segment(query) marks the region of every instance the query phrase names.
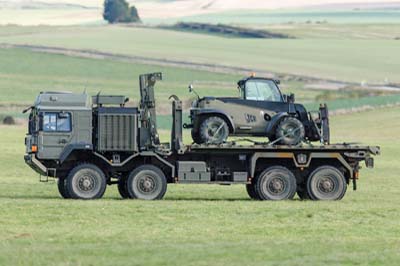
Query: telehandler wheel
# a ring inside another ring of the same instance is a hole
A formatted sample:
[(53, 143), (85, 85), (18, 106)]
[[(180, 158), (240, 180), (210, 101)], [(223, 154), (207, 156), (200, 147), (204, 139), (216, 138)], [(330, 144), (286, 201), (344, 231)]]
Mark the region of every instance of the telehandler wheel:
[(294, 117), (286, 117), (279, 123), (276, 129), (275, 135), (275, 139), (281, 139), (277, 142), (280, 144), (287, 145), (296, 145), (300, 143), (304, 140), (305, 136), (305, 130), (304, 126), (301, 121)]
[(127, 178), (126, 176), (122, 176), (118, 181), (118, 189), (120, 196), (124, 199), (125, 199), (129, 198), (129, 194), (127, 188)]
[(71, 198), (66, 188), (66, 179), (64, 178), (58, 178), (57, 184), (58, 188), (58, 190), (61, 196), (65, 199)]
[(128, 193), (130, 198), (146, 200), (159, 200), (163, 198), (166, 192), (167, 188), (167, 180), (164, 174), (158, 167), (151, 165), (142, 165), (131, 172), (127, 181), (127, 187)]
[(193, 128), (191, 131), (192, 141), (193, 139), (194, 143), (198, 144), (202, 144), (202, 141), (198, 132), (195, 132)]
[(104, 173), (96, 165), (90, 164), (83, 164), (75, 167), (69, 174), (66, 180), (66, 190), (69, 195), (74, 199), (85, 199), (85, 200), (101, 198), (104, 194), (106, 189), (106, 179)]
[(255, 186), (252, 182), (252, 184), (246, 184), (246, 190), (250, 198), (255, 200), (259, 200), (255, 191)]
[(268, 168), (259, 175), (255, 181), (255, 192), (257, 196), (260, 200), (280, 200), (293, 199), (294, 195), (295, 195), (297, 186), (295, 177), (291, 171), (284, 167), (280, 166), (275, 166)]
[(200, 138), (202, 143), (218, 144), (222, 143), (227, 140), (229, 133), (229, 128), (225, 120), (219, 117), (216, 116), (212, 116), (202, 121), (199, 131)]
[(321, 166), (312, 172), (307, 182), (307, 189), (308, 193), (313, 200), (338, 200), (342, 199), (345, 194), (347, 187), (346, 181), (343, 173), (336, 168), (331, 166)]

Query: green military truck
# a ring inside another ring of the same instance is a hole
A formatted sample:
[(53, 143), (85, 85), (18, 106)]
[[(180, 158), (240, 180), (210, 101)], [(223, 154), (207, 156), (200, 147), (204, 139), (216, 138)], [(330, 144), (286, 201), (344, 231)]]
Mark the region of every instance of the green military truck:
[(24, 111), (29, 112), (29, 131), (25, 139), (26, 149), (25, 162), (46, 180), (57, 177), (59, 194), (64, 198), (81, 199), (96, 199), (102, 197), (108, 185), (117, 185), (122, 198), (151, 200), (162, 199), (166, 192), (168, 183), (197, 184), (244, 184), (250, 197), (259, 200), (279, 200), (292, 199), (297, 193), (301, 199), (324, 200), (339, 200), (344, 196), (347, 187), (351, 182), (355, 190), (362, 160), (371, 169), (374, 164), (373, 156), (380, 153), (379, 147), (339, 144), (319, 145), (315, 146), (305, 143), (294, 146), (277, 145), (272, 143), (250, 143), (246, 145), (233, 142), (226, 142), (219, 144), (198, 144), (184, 145), (182, 139), (182, 103), (177, 96), (171, 96), (173, 120), (170, 143), (160, 143), (157, 131), (154, 90), (155, 81), (162, 79), (161, 73), (140, 75), (140, 103), (138, 107), (126, 107), (128, 99), (123, 96), (98, 95), (91, 97), (85, 94), (46, 92), (39, 94), (33, 106)]

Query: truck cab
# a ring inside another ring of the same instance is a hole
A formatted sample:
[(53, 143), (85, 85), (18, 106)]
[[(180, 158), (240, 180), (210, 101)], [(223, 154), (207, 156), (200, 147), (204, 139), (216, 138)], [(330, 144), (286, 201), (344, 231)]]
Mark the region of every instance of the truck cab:
[[(92, 111), (88, 94), (61, 93), (53, 92), (43, 92), (39, 94), (30, 110), (28, 132), (25, 143), (26, 143), (27, 161), (38, 160), (43, 160), (49, 165), (45, 168), (54, 168), (56, 163), (55, 161), (59, 159), (62, 154), (68, 145), (85, 145), (92, 146)], [(36, 169), (43, 174), (48, 174), (43, 172), (40, 168), (45, 169), (43, 166)]]

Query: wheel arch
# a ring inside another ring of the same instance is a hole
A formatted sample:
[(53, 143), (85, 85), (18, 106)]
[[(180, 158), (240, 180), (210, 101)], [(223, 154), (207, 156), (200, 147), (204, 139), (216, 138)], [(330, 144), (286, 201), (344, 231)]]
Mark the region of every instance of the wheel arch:
[(199, 121), (204, 119), (206, 117), (216, 116), (222, 118), (227, 123), (230, 133), (234, 133), (235, 131), (235, 125), (233, 119), (225, 112), (221, 110), (213, 109), (204, 109), (206, 110), (201, 110), (196, 113), (196, 116), (200, 119)]
[(353, 179), (354, 171), (353, 167), (348, 163), (340, 153), (332, 152), (316, 152), (304, 153), (308, 157), (305, 163), (298, 163), (299, 155), (303, 154), (303, 153), (285, 152), (271, 152), (267, 153), (259, 152), (254, 154), (250, 159), (250, 176), (254, 178), (259, 168), (259, 164), (263, 163), (266, 167), (270, 166), (274, 164), (282, 165), (294, 171), (301, 170), (301, 172), (306, 171), (301, 175), (306, 175), (306, 173), (312, 171), (322, 165), (327, 165), (332, 166), (343, 172), (343, 173), (348, 184)]
[(272, 117), (270, 121), (268, 123), (265, 130), (267, 137), (271, 137), (274, 136), (276, 127), (277, 127), (280, 122), (285, 118), (290, 116), (289, 113), (285, 112), (281, 112)]

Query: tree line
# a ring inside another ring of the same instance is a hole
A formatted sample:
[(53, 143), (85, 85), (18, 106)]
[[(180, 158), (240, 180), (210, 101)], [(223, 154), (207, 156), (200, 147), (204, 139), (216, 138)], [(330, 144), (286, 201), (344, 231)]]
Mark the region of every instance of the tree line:
[(104, 7), (103, 18), (107, 21), (112, 24), (119, 23), (126, 23), (139, 22), (141, 21), (137, 10), (135, 6), (129, 6), (129, 3), (126, 2), (126, 0), (105, 0), (104, 3)]

